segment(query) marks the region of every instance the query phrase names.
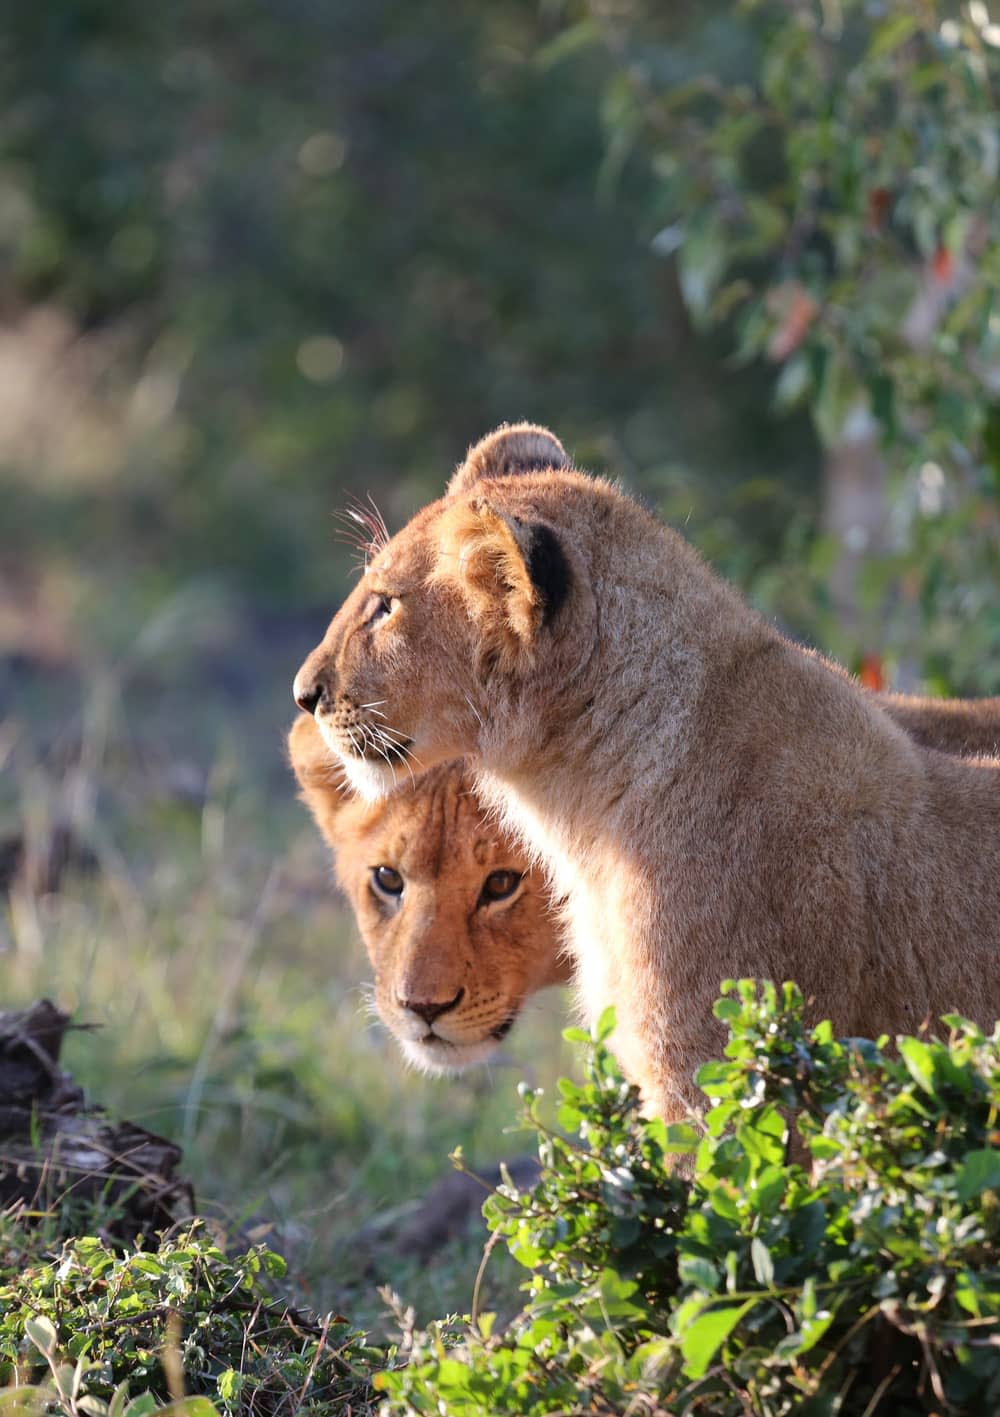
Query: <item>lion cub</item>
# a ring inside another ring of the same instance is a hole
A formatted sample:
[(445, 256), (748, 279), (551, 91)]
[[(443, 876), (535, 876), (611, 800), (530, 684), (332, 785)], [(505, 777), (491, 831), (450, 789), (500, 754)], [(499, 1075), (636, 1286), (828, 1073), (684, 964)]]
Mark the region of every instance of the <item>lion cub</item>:
[[(428, 1071), (456, 1071), (491, 1055), (529, 995), (548, 985), (569, 982), (573, 973), (561, 939), (557, 910), (547, 904), (537, 872), (532, 873), (523, 851), (504, 833), (484, 827), (484, 813), (474, 796), (473, 775), (460, 759), (400, 785), (387, 798), (372, 805), (352, 796), (342, 785), (343, 773), (311, 716), (304, 713), (293, 723), (288, 742), (290, 759), (305, 801), (333, 853), (338, 880), (352, 907), (363, 942), (376, 972), (375, 1007), (411, 1062)], [(978, 701), (921, 699), (898, 695), (872, 695), (917, 740), (945, 751), (988, 753), (1000, 740), (1000, 699)], [(433, 1008), (461, 996), (459, 1008), (439, 1014), (438, 1030), (422, 1028), (411, 1001), (428, 1001)], [(477, 1019), (464, 1012), (477, 1000), (503, 998), (507, 1003)], [(448, 1033), (472, 1023), (471, 1040), (458, 1045)], [(484, 834), (497, 850), (492, 860), (482, 861)]]
[(560, 948), (541, 877), (507, 835), (488, 825), (459, 762), (437, 767), (373, 807), (341, 787), (342, 773), (312, 718), (304, 714), (291, 726), (288, 752), (305, 801), (334, 854), (337, 879), (352, 907), (375, 975), (375, 1007), (410, 1062), (427, 1072), (452, 1072), (487, 1058), (511, 1029), (527, 997), (544, 987), (570, 979), (570, 962)]
[(584, 1005), (592, 1017), (610, 1003), (617, 1007), (616, 1051), (653, 1110), (671, 1118), (696, 1101), (693, 1072), (722, 1042), (711, 1009), (721, 978), (745, 976), (793, 978), (840, 1035), (911, 1031), (925, 1018), (953, 1008), (991, 1026), (1000, 1010), (1000, 763), (952, 758), (919, 746), (842, 671), (786, 640), (702, 562), (690, 546), (611, 484), (573, 470), (559, 442), (543, 429), (503, 429), (472, 449), (442, 500), (426, 508), (370, 558), (368, 570), (296, 677), (296, 699), (315, 719), (356, 790), (375, 801), (391, 790), (396, 764), (413, 755), (424, 767), (465, 756), (476, 766), (479, 791), (542, 861), (565, 905), (566, 932)]

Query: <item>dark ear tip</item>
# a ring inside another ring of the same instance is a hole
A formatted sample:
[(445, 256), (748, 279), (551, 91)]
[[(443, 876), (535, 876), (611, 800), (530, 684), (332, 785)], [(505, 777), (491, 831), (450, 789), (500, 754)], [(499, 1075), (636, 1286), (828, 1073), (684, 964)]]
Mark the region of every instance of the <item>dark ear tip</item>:
[(502, 425), (470, 448), (463, 463), (457, 469), (448, 486), (448, 496), (468, 492), (481, 479), (518, 475), (530, 472), (570, 467), (570, 460), (562, 444), (550, 431), (539, 425), (522, 423), (514, 425)]

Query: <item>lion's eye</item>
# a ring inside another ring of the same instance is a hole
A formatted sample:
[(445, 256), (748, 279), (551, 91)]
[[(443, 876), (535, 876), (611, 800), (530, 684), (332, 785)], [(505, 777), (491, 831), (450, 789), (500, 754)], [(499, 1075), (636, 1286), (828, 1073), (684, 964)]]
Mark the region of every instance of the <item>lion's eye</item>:
[(385, 594), (380, 594), (373, 597), (373, 607), (366, 623), (366, 628), (374, 628), (391, 614), (393, 609), (393, 597)]
[(499, 870), (490, 873), (485, 879), (481, 894), (481, 903), (504, 900), (512, 896), (517, 891), (523, 877), (520, 873), (509, 870)]
[(404, 888), (404, 881), (402, 875), (392, 867), (382, 865), (372, 868), (372, 884), (376, 893), (388, 898), (397, 898), (402, 895)]

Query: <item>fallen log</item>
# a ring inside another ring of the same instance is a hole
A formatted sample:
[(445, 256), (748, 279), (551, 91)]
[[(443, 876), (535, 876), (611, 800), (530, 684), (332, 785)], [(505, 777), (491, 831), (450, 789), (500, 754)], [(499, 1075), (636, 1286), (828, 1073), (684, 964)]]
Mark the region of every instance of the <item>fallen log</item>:
[(132, 1123), (112, 1121), (101, 1108), (87, 1107), (83, 1091), (59, 1064), (63, 1037), (72, 1024), (69, 1016), (46, 999), (19, 1011), (0, 1012), (0, 1209), (10, 1209), (28, 1220), (71, 1212), (82, 1220), (89, 1210), (91, 1227), (108, 1238), (130, 1243), (193, 1214), (194, 1204), (190, 1185), (176, 1173), (183, 1154), (176, 1145)]

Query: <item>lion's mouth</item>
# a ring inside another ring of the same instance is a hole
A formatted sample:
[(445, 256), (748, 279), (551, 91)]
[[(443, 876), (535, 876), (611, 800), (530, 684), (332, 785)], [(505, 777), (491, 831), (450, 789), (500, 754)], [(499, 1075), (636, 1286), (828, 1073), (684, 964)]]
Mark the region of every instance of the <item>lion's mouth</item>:
[(332, 750), (343, 757), (375, 766), (403, 764), (410, 755), (414, 740), (406, 735), (368, 724), (355, 724), (346, 726), (319, 719), (320, 730)]
[(367, 735), (359, 749), (355, 748), (355, 755), (374, 765), (387, 762), (401, 764), (405, 762), (413, 743), (412, 739), (408, 737), (389, 738), (385, 734), (373, 739)]
[[(468, 1045), (444, 1038), (430, 1028), (419, 1040), (420, 1046), (440, 1050), (459, 1050)], [(514, 1025), (517, 1016), (514, 1012), (506, 1018), (495, 1028), (491, 1030), (480, 1042), (484, 1042), (488, 1039), (494, 1042), (501, 1042), (507, 1037)]]

